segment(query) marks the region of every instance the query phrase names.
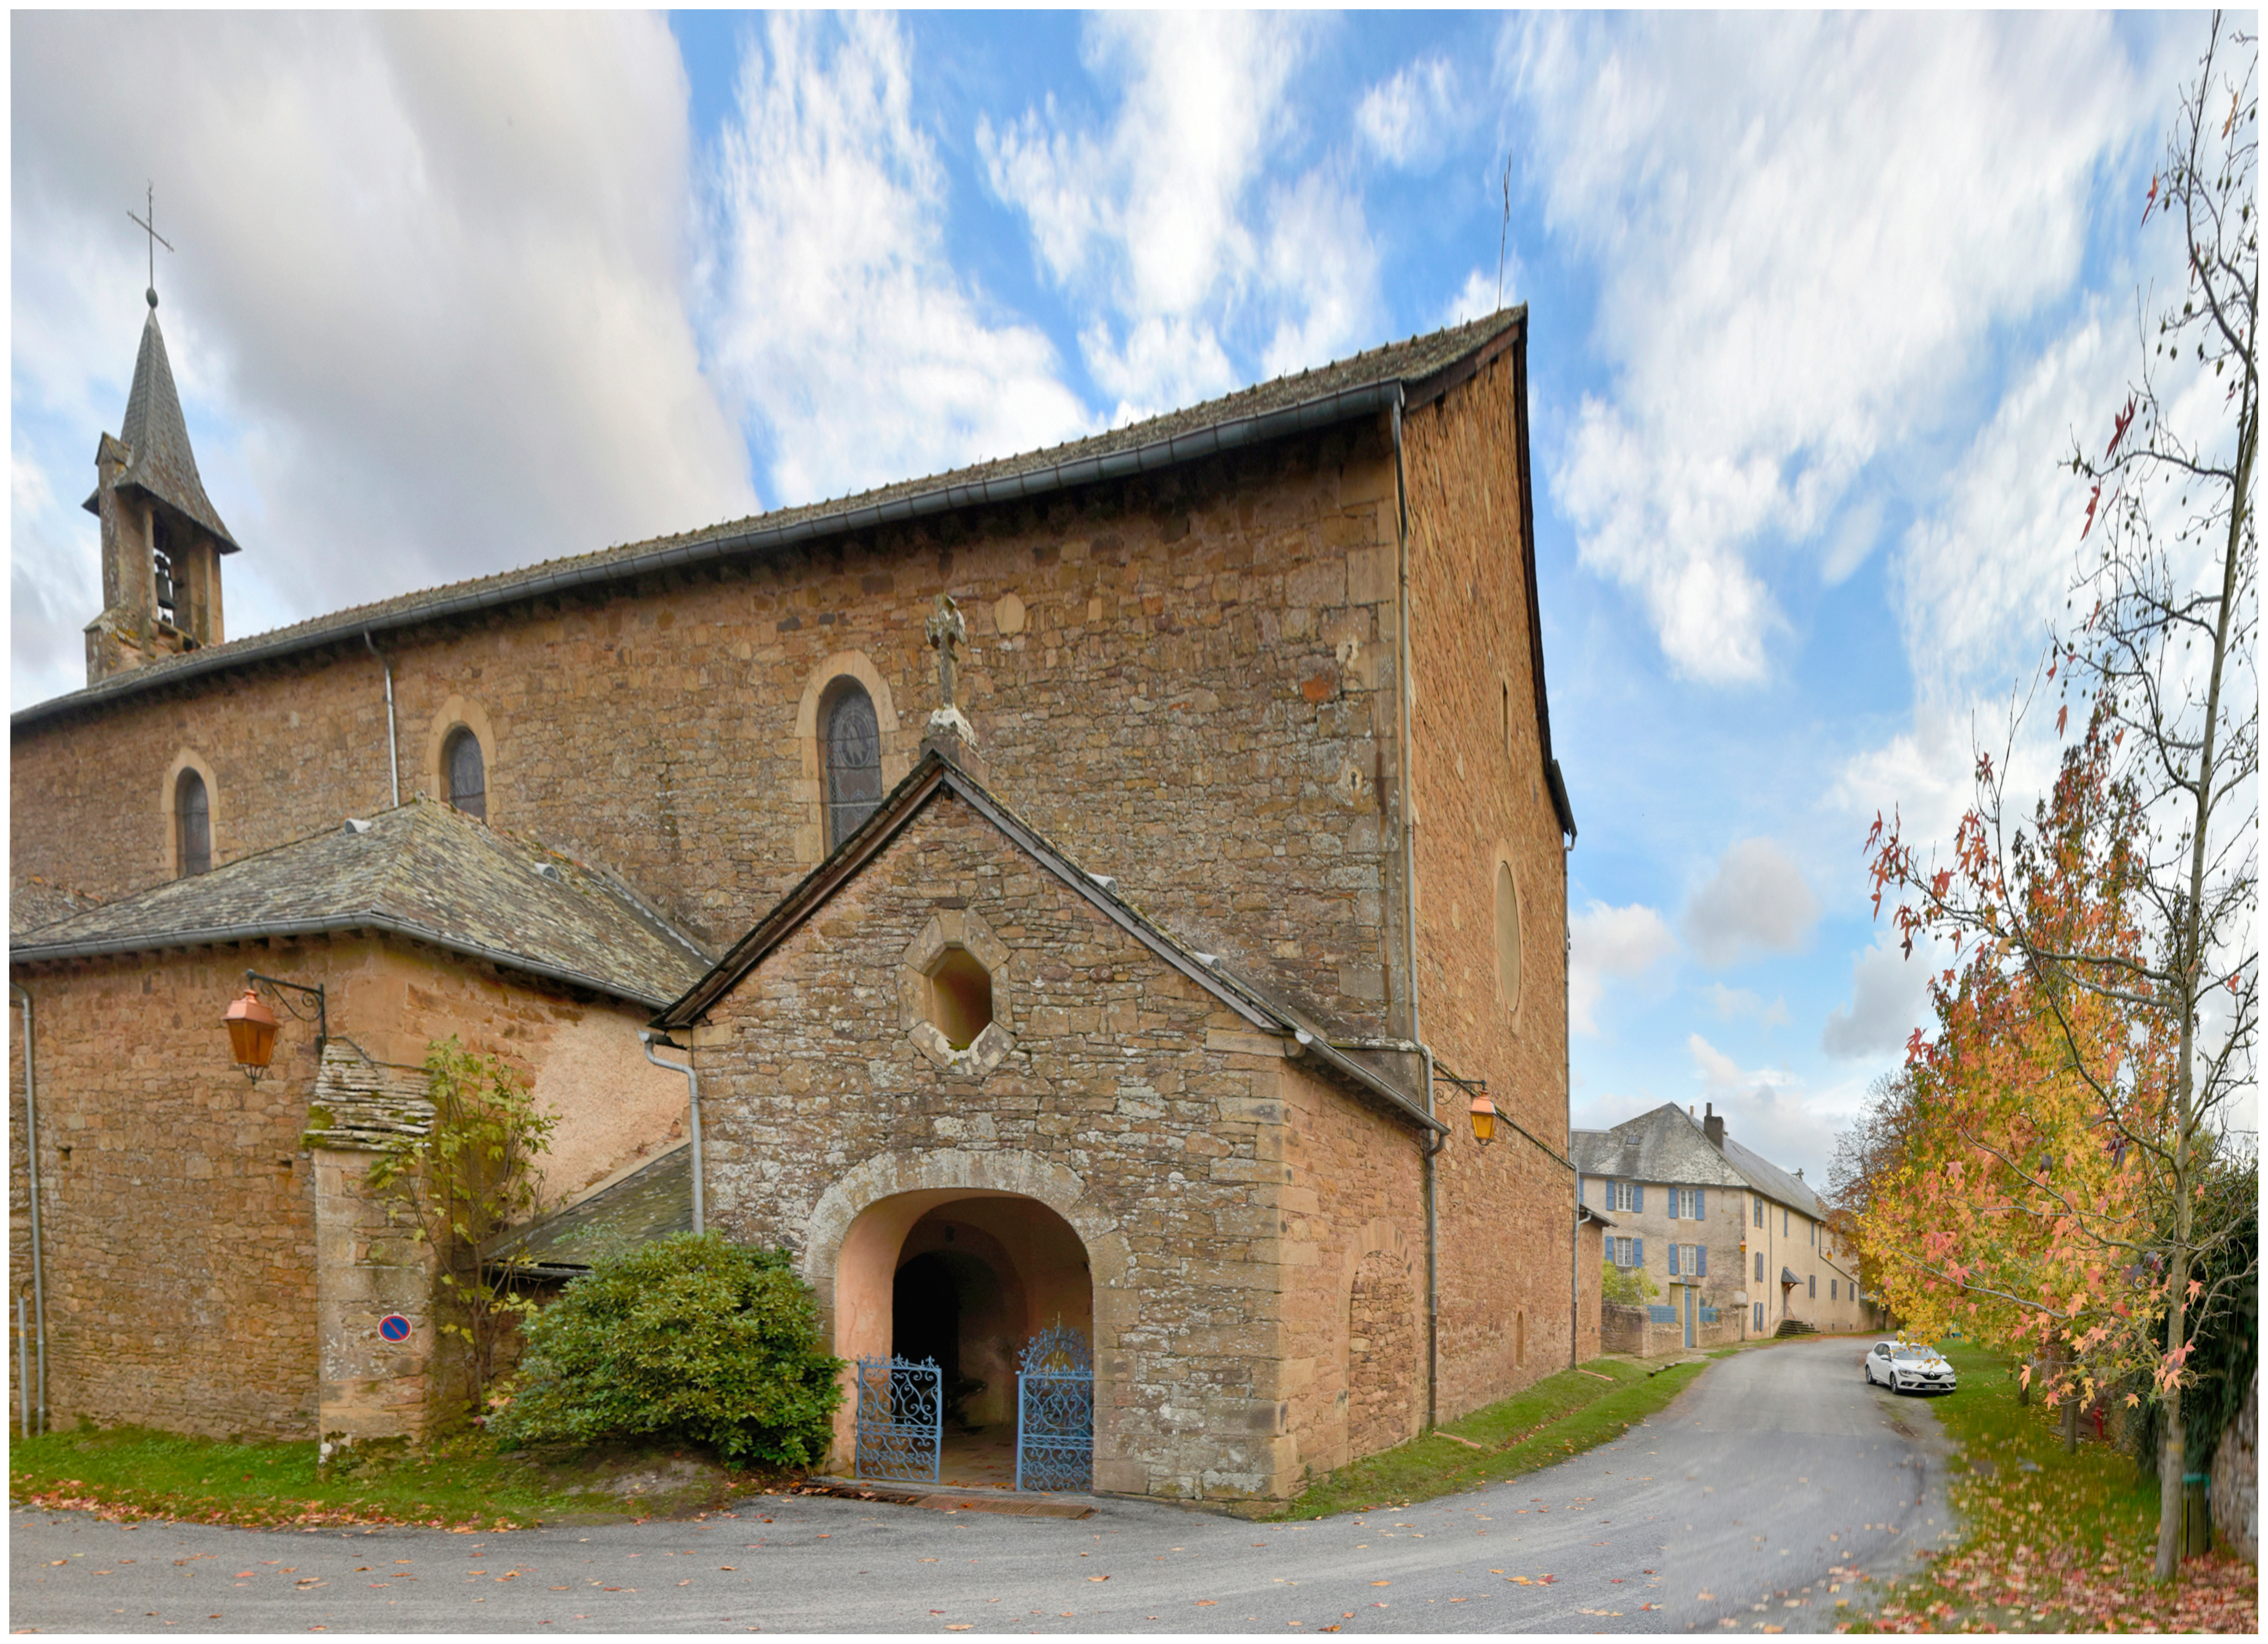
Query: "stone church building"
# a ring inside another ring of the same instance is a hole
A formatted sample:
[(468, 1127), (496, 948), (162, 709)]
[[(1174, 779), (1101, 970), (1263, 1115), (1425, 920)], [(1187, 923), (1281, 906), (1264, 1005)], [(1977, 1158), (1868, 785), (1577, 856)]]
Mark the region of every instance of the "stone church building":
[[(1578, 1307), (1579, 1230), (1595, 1292), (1599, 1217), (1583, 1218), (1567, 1149), (1566, 859), (1576, 829), (1551, 742), (1534, 569), (1524, 310), (1513, 309), (1086, 439), (855, 496), (420, 592), (232, 642), (223, 632), (222, 564), (239, 550), (199, 481), (152, 302), (123, 424), (96, 451), (104, 608), (87, 627), (87, 686), (12, 715), (11, 1273), (40, 1322), (36, 1398), (46, 1417), (335, 1441), (421, 1433), (439, 1404), (431, 1267), (366, 1189), (372, 1149), (429, 1117), (419, 1063), (438, 1038), (505, 1057), (561, 1120), (545, 1183), (559, 1213), (523, 1237), (525, 1259), (568, 1275), (589, 1226), (691, 1226), (792, 1251), (840, 1354), (935, 1358), (972, 1421), (1012, 1421), (1017, 1347), (1058, 1321), (1092, 1345), (1092, 1478), (1101, 1490), (1254, 1506), (1596, 1352), (1596, 1306)], [(220, 1024), (247, 978), (283, 1020), (272, 1070), (248, 1080)]]

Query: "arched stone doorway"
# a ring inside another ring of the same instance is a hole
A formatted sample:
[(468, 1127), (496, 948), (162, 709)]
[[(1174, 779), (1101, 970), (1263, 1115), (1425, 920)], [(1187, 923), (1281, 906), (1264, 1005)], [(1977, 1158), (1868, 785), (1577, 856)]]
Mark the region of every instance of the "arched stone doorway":
[[(981, 1486), (1013, 1479), (1018, 1353), (1034, 1332), (1058, 1322), (1094, 1340), (1094, 1279), (1085, 1242), (1068, 1220), (1040, 1199), (1010, 1192), (947, 1188), (899, 1193), (875, 1201), (850, 1221), (833, 1266), (834, 1350), (845, 1360), (890, 1355), (935, 1360), (943, 1370), (946, 1407), (944, 1480)], [(846, 1407), (838, 1424), (838, 1464), (847, 1465), (853, 1411)]]

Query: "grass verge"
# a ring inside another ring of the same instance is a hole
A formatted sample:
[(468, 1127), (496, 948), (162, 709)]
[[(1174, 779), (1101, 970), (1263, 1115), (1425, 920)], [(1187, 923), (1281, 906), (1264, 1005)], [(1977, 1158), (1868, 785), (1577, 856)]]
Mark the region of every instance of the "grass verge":
[(1959, 1374), (1960, 1391), (1930, 1401), (1955, 1448), (1948, 1490), (1965, 1536), (1958, 1545), (1933, 1555), (1926, 1570), (1887, 1589), (1872, 1615), (1837, 1628), (1852, 1632), (2257, 1632), (2259, 1618), (2257, 1577), (2252, 1567), (2222, 1555), (2185, 1561), (2177, 1581), (2161, 1584), (2152, 1578), (2159, 1500), (2155, 1478), (2141, 1475), (2132, 1456), (2096, 1438), (2092, 1422), (2083, 1421), (2077, 1451), (2066, 1453), (2059, 1433), (2060, 1412), (2017, 1402), (2014, 1360), (1973, 1345), (1949, 1341), (1943, 1349)]
[(1545, 1378), (1515, 1396), (1389, 1449), (1351, 1463), (1311, 1485), (1284, 1511), (1283, 1518), (1301, 1520), (1394, 1503), (1404, 1504), (1504, 1480), (1566, 1458), (1609, 1441), (1668, 1404), (1705, 1367), (1696, 1362), (1653, 1370), (1628, 1360), (1603, 1359)]
[(10, 1494), (18, 1506), (99, 1512), (106, 1516), (180, 1520), (251, 1527), (403, 1524), (466, 1530), (502, 1530), (549, 1522), (683, 1515), (722, 1508), (739, 1497), (783, 1484), (778, 1476), (725, 1469), (688, 1446), (605, 1446), (590, 1450), (501, 1452), (477, 1434), (427, 1450), (372, 1456), (324, 1472), (314, 1443), (231, 1443), (130, 1427), (47, 1434), (10, 1444)]

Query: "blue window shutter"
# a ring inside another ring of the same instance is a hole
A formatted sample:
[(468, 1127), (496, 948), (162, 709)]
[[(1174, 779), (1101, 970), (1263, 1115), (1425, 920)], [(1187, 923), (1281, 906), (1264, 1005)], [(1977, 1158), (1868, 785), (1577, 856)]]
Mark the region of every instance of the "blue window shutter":
[(1699, 1220), (1705, 1218), (1705, 1190), (1695, 1189), (1692, 1194), (1692, 1214), (1695, 1219)]
[(1681, 1196), (1679, 1191), (1673, 1188), (1667, 1191), (1667, 1215), (1668, 1219), (1675, 1220), (1679, 1218), (1679, 1203)]
[(1696, 1275), (1705, 1278), (1707, 1274), (1706, 1245), (1696, 1246)]
[(1674, 1277), (1679, 1275), (1679, 1246), (1673, 1242), (1668, 1248), (1668, 1272)]
[(1642, 1236), (1633, 1239), (1634, 1255), (1633, 1259), (1634, 1264), (1643, 1265), (1645, 1262)]
[(1632, 1200), (1630, 1208), (1635, 1213), (1643, 1211), (1644, 1205), (1643, 1188), (1642, 1183), (1633, 1183), (1631, 1187)]

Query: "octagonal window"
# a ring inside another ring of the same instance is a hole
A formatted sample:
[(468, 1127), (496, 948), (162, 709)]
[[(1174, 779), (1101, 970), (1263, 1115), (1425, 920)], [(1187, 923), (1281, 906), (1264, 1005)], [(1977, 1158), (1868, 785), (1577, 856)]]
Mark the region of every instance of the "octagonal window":
[(926, 971), (926, 1016), (955, 1051), (967, 1049), (993, 1020), (993, 990), (990, 971), (965, 947), (950, 945)]

